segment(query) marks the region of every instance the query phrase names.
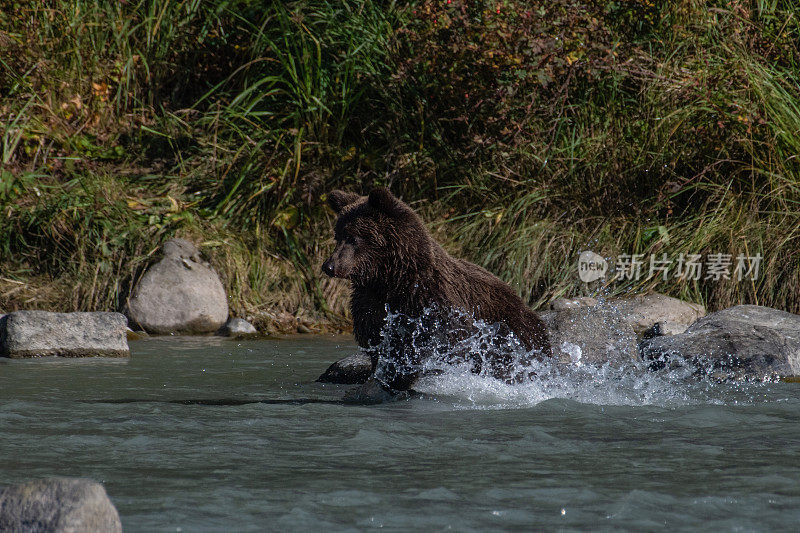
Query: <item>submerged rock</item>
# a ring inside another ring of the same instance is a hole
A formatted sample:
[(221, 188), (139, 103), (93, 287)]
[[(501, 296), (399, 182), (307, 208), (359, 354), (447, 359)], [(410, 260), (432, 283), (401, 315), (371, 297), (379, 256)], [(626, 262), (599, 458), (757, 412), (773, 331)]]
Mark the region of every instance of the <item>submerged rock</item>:
[(107, 312), (92, 312), (58, 313), (42, 311), (17, 311), (4, 316), (0, 321), (0, 356), (16, 358), (51, 356), (74, 357), (126, 357), (130, 355), (127, 340), (127, 321), (123, 314)]
[(625, 362), (638, 358), (637, 338), (631, 325), (613, 308), (599, 306), (595, 307), (586, 307), (539, 313), (548, 328), (548, 334), (554, 356), (562, 363), (583, 364), (602, 364), (608, 362)]
[(106, 532), (110, 533), (121, 532), (122, 528), (118, 512), (108, 497), (102, 485), (91, 480), (72, 478), (50, 478), (29, 482), (0, 489), (0, 531), (12, 533), (44, 532)]
[(611, 300), (608, 305), (617, 309), (624, 320), (630, 324), (638, 335), (642, 335), (657, 323), (668, 323), (674, 326), (685, 325), (687, 327), (706, 314), (704, 306), (694, 303), (681, 300), (657, 293), (638, 295), (628, 298), (619, 298)]
[(348, 391), (344, 396), (343, 401), (348, 403), (363, 404), (375, 404), (404, 399), (410, 398), (410, 391), (395, 391), (384, 386), (376, 379), (370, 378), (364, 383)]
[(243, 337), (259, 335), (257, 330), (249, 321), (239, 318), (230, 318), (217, 332), (216, 334), (222, 336)]
[(358, 352), (333, 363), (317, 380), (318, 382), (344, 384), (359, 384), (364, 383), (368, 380), (372, 373), (372, 364), (369, 356), (362, 352)]
[(643, 341), (640, 346), (643, 359), (652, 361), (651, 366), (656, 369), (668, 366), (696, 365), (699, 373), (711, 373), (730, 378), (750, 378), (759, 379), (775, 376), (800, 376), (800, 315), (760, 306), (740, 305), (710, 314), (692, 325), (682, 334), (657, 337)]
[(228, 319), (228, 305), (225, 291), (217, 274), (208, 263), (202, 260), (196, 247), (191, 243), (182, 239), (173, 239), (163, 244), (163, 259), (149, 267), (134, 289), (127, 303), (127, 313), (132, 323), (151, 333), (175, 333), (192, 334), (216, 332)]

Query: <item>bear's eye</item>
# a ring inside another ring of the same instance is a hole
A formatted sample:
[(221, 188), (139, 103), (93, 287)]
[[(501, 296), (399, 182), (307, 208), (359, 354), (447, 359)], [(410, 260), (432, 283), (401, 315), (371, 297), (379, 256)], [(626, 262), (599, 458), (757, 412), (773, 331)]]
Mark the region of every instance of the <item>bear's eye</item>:
[(356, 236), (352, 235), (348, 235), (344, 238), (344, 242), (349, 245), (355, 246), (359, 245), (362, 241), (362, 239)]

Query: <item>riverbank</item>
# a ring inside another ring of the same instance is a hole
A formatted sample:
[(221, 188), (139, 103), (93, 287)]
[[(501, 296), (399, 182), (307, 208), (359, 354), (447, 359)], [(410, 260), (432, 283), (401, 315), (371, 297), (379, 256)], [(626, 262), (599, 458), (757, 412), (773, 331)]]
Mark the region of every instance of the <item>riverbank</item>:
[[(325, 278), (318, 269), (332, 246), (332, 216), (324, 206), (324, 193), (337, 187), (366, 192), (374, 185), (386, 185), (418, 209), (449, 252), (478, 263), (512, 284), (531, 306), (544, 309), (557, 296), (581, 296), (599, 289), (578, 279), (577, 255), (588, 248), (607, 258), (641, 254), (644, 261), (701, 255), (704, 265), (714, 253), (731, 257), (730, 277), (687, 279), (657, 271), (602, 287), (607, 296), (652, 290), (704, 304), (711, 311), (746, 302), (800, 313), (800, 159), (799, 57), (800, 10), (789, 3), (732, 2), (604, 3), (564, 0), (536, 2), (454, 2), (317, 2), (204, 4), (129, 2), (0, 2), (0, 139), (2, 143), (0, 195), (0, 309), (117, 310), (159, 245), (174, 235), (196, 242), (223, 279), (234, 316), (245, 317), (266, 332), (347, 328), (347, 286)], [(762, 257), (758, 276), (739, 280), (734, 273), (737, 257)]]

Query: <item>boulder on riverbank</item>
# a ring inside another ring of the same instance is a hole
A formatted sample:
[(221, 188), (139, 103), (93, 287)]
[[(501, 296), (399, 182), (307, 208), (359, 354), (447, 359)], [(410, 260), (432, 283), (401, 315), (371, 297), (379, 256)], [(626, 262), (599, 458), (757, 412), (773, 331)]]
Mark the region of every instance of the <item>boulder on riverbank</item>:
[(684, 301), (657, 293), (601, 301), (589, 297), (573, 298), (559, 298), (550, 303), (551, 310), (539, 313), (548, 327), (549, 338), (554, 354), (561, 363), (586, 364), (618, 363), (639, 359), (638, 341), (641, 337), (681, 333), (698, 318), (706, 314), (702, 305)]
[(624, 320), (631, 325), (637, 335), (642, 335), (659, 323), (665, 324), (662, 330), (676, 331), (681, 326), (687, 327), (707, 313), (703, 305), (674, 298), (658, 293), (652, 293), (643, 295), (636, 295), (632, 297), (616, 298), (609, 301), (608, 305), (616, 309)]
[(73, 478), (48, 478), (0, 488), (0, 531), (11, 533), (46, 532), (106, 532), (110, 533), (121, 532), (122, 528), (118, 512), (108, 497), (103, 486), (93, 480)]
[(559, 362), (579, 365), (629, 362), (638, 358), (637, 337), (632, 327), (615, 308), (599, 305), (594, 307), (563, 308), (559, 311), (547, 311), (540, 314), (548, 329), (548, 334), (554, 357), (557, 357)]
[(319, 382), (325, 383), (348, 384), (361, 384), (366, 382), (372, 374), (372, 364), (369, 356), (361, 351), (335, 362), (316, 380)]
[(130, 355), (127, 339), (127, 321), (123, 314), (107, 312), (92, 312), (58, 313), (42, 311), (16, 311), (4, 316), (0, 321), (0, 356), (14, 358), (40, 357), (45, 356), (80, 357), (126, 357)]
[(189, 334), (215, 333), (228, 319), (228, 303), (224, 288), (217, 274), (207, 262), (203, 261), (197, 248), (191, 243), (182, 239), (172, 239), (164, 244), (162, 250), (163, 256), (160, 261), (150, 266), (135, 287), (127, 303), (127, 313), (131, 322), (149, 333), (166, 334), (172, 333)]
[(684, 333), (668, 336), (660, 336), (643, 341), (640, 348), (643, 359), (651, 361), (653, 369), (691, 364), (696, 366), (698, 372), (723, 378), (744, 379), (760, 379), (778, 376), (800, 376), (800, 315), (755, 305), (741, 305), (713, 313), (692, 324)]

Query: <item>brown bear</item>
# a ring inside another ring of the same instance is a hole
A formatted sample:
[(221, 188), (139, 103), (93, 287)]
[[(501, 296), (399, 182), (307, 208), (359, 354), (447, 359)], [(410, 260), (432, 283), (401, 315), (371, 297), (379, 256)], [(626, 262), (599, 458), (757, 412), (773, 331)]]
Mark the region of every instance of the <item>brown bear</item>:
[[(351, 310), (356, 341), (371, 357), (374, 377), (383, 385), (395, 390), (408, 390), (420, 374), (421, 363), (431, 355), (431, 344), (441, 348), (442, 342), (454, 344), (470, 335), (478, 324), (493, 325), (497, 340), (481, 354), (461, 353), (462, 359), (471, 361), (473, 372), (482, 372), (509, 381), (517, 381), (521, 375), (512, 366), (514, 361), (508, 339), (516, 339), (516, 346), (540, 358), (551, 356), (551, 351), (545, 325), (535, 313), (527, 307), (508, 285), (481, 267), (449, 255), (430, 235), (419, 216), (408, 206), (385, 188), (376, 188), (366, 197), (338, 190), (328, 193), (328, 203), (338, 215), (334, 231), (336, 246), (332, 255), (323, 263), (322, 270), (329, 276), (351, 280), (352, 288)], [(390, 312), (394, 321), (386, 327)]]

